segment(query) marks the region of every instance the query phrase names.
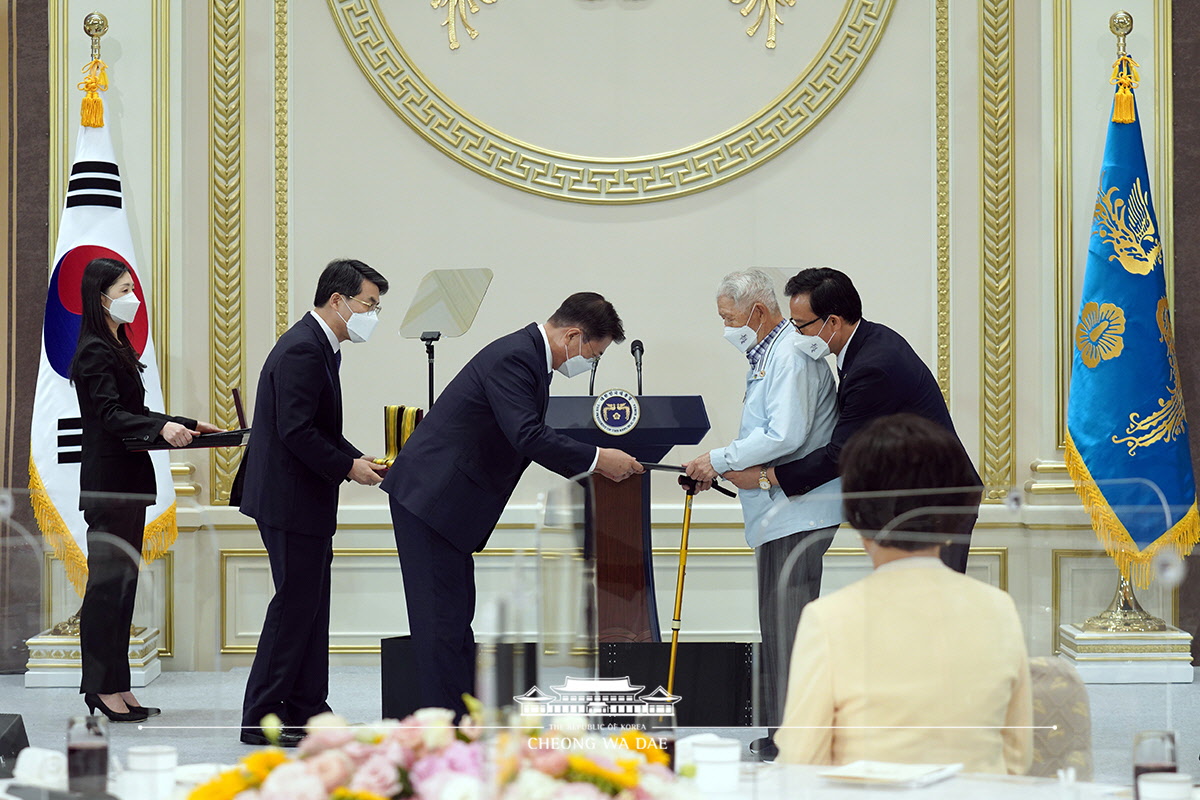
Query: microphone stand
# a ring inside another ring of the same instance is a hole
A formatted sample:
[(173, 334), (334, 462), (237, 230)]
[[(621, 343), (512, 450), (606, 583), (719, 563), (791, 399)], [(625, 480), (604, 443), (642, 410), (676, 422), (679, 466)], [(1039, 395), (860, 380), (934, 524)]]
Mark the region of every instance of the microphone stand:
[(434, 343), (440, 340), (441, 336), (440, 331), (424, 331), (420, 338), (425, 343), (427, 356), (428, 368), (428, 408), (431, 409), (434, 402), (434, 366), (435, 362)]
[(592, 362), (589, 384), (589, 395), (595, 396), (594, 388), (596, 372), (599, 363), (599, 359)]
[(639, 358), (636, 363), (637, 385), (637, 393), (639, 397), (643, 394), (642, 367), (641, 359)]

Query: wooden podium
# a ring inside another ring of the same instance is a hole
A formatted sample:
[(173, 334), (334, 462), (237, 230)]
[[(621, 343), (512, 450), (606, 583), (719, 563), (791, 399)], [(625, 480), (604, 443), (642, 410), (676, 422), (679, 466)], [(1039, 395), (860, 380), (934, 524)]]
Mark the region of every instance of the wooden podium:
[[(600, 642), (661, 642), (655, 598), (650, 523), (650, 471), (617, 484), (599, 475), (594, 476), (586, 510), (588, 550), (594, 554), (597, 588), (598, 637)], [(617, 437), (602, 431), (593, 420), (594, 396), (550, 397), (545, 422), (556, 431), (587, 444), (620, 449), (645, 462), (660, 462), (674, 445), (697, 445), (710, 428), (701, 396), (639, 396), (640, 418), (635, 428)], [(657, 478), (674, 482), (673, 474)]]

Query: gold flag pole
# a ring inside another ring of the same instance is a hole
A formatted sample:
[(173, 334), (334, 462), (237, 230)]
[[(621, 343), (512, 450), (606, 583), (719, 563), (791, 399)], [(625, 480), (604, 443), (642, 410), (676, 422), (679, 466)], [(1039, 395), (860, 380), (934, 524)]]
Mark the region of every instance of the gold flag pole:
[(691, 514), (693, 498), (697, 489), (696, 481), (682, 474), (679, 478), (679, 483), (685, 488), (686, 496), (681, 538), (672, 628), (667, 689), (667, 694), (673, 694), (679, 632), (681, 625), (681, 614)]

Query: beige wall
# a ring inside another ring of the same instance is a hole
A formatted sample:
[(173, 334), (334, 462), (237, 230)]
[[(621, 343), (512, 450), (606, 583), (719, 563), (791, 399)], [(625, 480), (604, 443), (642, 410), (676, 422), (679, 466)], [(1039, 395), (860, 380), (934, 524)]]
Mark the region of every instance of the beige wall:
[[(471, 332), (438, 345), (438, 388), (490, 339), (545, 316), (570, 292), (592, 288), (614, 300), (630, 337), (644, 340), (647, 393), (703, 395), (714, 427), (702, 444), (672, 454), (678, 460), (729, 441), (737, 429), (745, 361), (722, 340), (712, 292), (725, 272), (753, 265), (793, 269), (827, 263), (851, 273), (863, 296), (866, 316), (902, 331), (944, 382), (958, 430), (997, 495), (1012, 486), (1026, 503), (1017, 511), (994, 503), (983, 508), (979, 533), (981, 577), (1009, 587), (1025, 606), (1031, 647), (1050, 651), (1054, 618), (1111, 591), (1111, 577), (1088, 560), (1088, 589), (1052, 598), (1054, 587), (1081, 585), (1067, 553), (1096, 547), (1061, 468), (1062, 318), (1073, 314), (1102, 139), (1113, 45), (1105, 14), (1063, 0), (897, 1), (878, 44), (855, 81), (806, 134), (751, 172), (691, 195), (633, 205), (587, 204), (536, 196), (469, 170), (428, 144), (387, 105), (356, 64), (326, 4), (113, 0), (104, 52), (113, 84), (109, 105), (139, 256), (164, 287), (170, 408), (230, 423), (226, 389), (241, 384), (252, 407), (257, 371), (280, 328), (306, 311), (318, 270), (336, 255), (364, 259), (393, 281), (384, 319), (370, 344), (348, 347), (343, 367), (348, 438), (369, 452), (381, 449), (383, 404), (424, 402), (424, 347), (394, 334), (417, 281), (430, 268), (490, 266), (496, 276)], [(441, 15), (428, 3), (377, 2), (409, 59), (466, 115), (531, 146), (619, 161), (679, 149), (720, 134), (770, 105), (807, 66), (838, 21), (839, 3), (782, 9), (777, 48), (769, 51), (733, 5), (605, 0), (484, 5), (469, 21), (481, 34), (450, 51)], [(177, 624), (177, 667), (214, 665), (213, 642), (235, 651), (249, 639), (266, 587), (262, 556), (231, 551), (259, 547), (252, 524), (234, 511), (209, 504), (228, 467), (190, 453), (177, 479), (193, 508), (182, 515), (191, 530), (176, 549), (174, 590), (204, 614)], [(338, 597), (348, 647), (404, 625), (397, 573), (380, 572), (377, 550), (392, 546), (386, 503), (376, 490), (351, 485), (343, 491), (343, 533), (348, 592), (358, 569), (387, 614), (363, 629), (358, 599)], [(1165, 0), (1128, 3), (1138, 25), (1129, 47), (1144, 67), (1140, 99), (1158, 209), (1168, 209), (1169, 115), (1153, 112), (1169, 74)], [(695, 603), (748, 590), (750, 553), (736, 551), (701, 561)], [(555, 479), (535, 466), (518, 488), (495, 542), (501, 548), (525, 546), (539, 493)], [(696, 502), (702, 548), (742, 547), (737, 504), (705, 496)], [(65, 27), (64, 76), (73, 76), (88, 52), (78, 21), (91, 8), (73, 0), (52, 5), (52, 19)], [(680, 495), (665, 479), (654, 488), (656, 546), (669, 547), (681, 514)], [(755, 630), (752, 595), (715, 616), (710, 638), (744, 636)], [(601, 366), (596, 386), (634, 388), (634, 367), (626, 345), (614, 347)], [(555, 379), (554, 393), (583, 394), (587, 378)], [(55, 102), (64, 117), (77, 101), (72, 90)]]

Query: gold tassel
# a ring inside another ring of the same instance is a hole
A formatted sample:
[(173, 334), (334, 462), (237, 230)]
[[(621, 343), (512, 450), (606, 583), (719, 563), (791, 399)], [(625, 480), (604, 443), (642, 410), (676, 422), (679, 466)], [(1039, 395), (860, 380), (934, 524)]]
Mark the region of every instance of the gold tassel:
[(1139, 589), (1147, 588), (1153, 577), (1153, 561), (1160, 551), (1168, 548), (1173, 549), (1182, 557), (1200, 542), (1200, 513), (1195, 502), (1175, 525), (1146, 548), (1139, 550), (1094, 481), (1068, 432), (1065, 455), (1066, 465), (1085, 509), (1090, 515), (1093, 529), (1109, 556), (1113, 558), (1122, 576), (1130, 580)]
[(142, 549), (142, 555), (144, 562), (148, 563), (164, 556), (176, 540), (178, 531), (176, 516), (177, 504), (173, 502), (160, 516), (145, 526), (144, 531)]
[(32, 456), (29, 463), (30, 479), (29, 485), (31, 502), (37, 523), (56, 558), (64, 564), (67, 579), (80, 597), (84, 594), (88, 572), (86, 557), (73, 536), (69, 528), (50, 499), (42, 481)]
[(105, 63), (96, 58), (83, 68), (85, 78), (77, 87), (85, 92), (81, 108), (81, 124), (88, 127), (103, 127), (104, 123), (103, 114), (103, 105), (99, 92), (108, 90), (108, 85)]
[(1140, 78), (1137, 68), (1139, 65), (1127, 54), (1122, 54), (1118, 58), (1113, 68), (1113, 73), (1110, 82), (1118, 87), (1114, 98), (1112, 122), (1129, 124), (1136, 121), (1136, 111), (1132, 89), (1137, 88)]

